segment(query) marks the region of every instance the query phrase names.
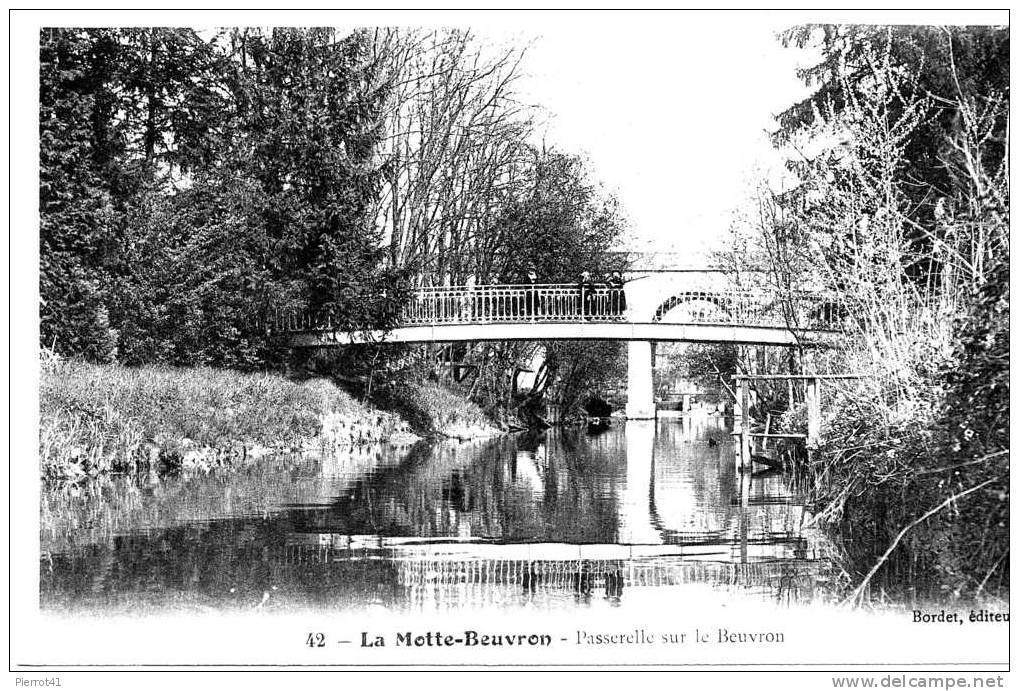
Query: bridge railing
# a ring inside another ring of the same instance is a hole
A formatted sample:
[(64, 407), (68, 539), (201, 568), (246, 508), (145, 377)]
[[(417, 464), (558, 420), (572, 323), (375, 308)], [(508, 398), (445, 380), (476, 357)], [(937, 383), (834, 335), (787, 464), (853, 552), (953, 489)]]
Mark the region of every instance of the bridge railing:
[(437, 324), (518, 322), (625, 321), (625, 295), (621, 287), (591, 285), (582, 287), (577, 284), (534, 284), (530, 285), (492, 284), (491, 285), (420, 288), (414, 291), (401, 316), (400, 323), (408, 325)]
[(701, 324), (725, 324), (800, 329), (835, 329), (841, 324), (843, 311), (839, 302), (824, 294), (806, 292), (784, 293), (766, 290), (693, 290), (676, 293), (658, 307), (653, 321)]
[[(628, 322), (632, 320), (622, 286), (606, 284), (573, 284), (490, 284), (486, 285), (423, 287), (412, 290), (396, 321), (401, 326), (418, 326), (505, 323), (545, 323)], [(676, 294), (659, 307), (652, 320), (676, 323), (758, 326), (807, 329), (834, 329), (841, 322), (841, 310), (838, 304), (822, 295), (807, 293), (784, 295), (766, 291), (725, 290), (721, 291), (689, 291)], [(315, 314), (309, 311), (290, 311), (275, 315), (274, 326), (279, 331), (294, 332), (339, 329), (339, 321), (328, 314)]]

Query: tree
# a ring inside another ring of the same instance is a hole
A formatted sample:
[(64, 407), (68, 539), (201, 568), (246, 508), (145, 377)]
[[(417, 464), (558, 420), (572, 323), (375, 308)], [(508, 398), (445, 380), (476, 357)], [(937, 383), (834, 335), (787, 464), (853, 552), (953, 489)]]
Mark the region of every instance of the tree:
[[(780, 114), (776, 142), (787, 143), (825, 118), (858, 111), (872, 101), (876, 91), (894, 89), (883, 105), (889, 122), (905, 123), (914, 120), (907, 131), (892, 132), (901, 142), (904, 211), (909, 252), (903, 259), (905, 271), (921, 282), (948, 262), (964, 275), (953, 280), (966, 280), (966, 274), (979, 274), (986, 259), (1000, 247), (1000, 231), (987, 234), (981, 216), (998, 217), (998, 225), (1008, 225), (1007, 163), (1009, 70), (1009, 31), (998, 27), (822, 26), (800, 26), (782, 34), (785, 45), (819, 45), (822, 61), (800, 73), (806, 84), (818, 87), (815, 93)], [(973, 243), (973, 256), (938, 256), (945, 244), (957, 249)], [(916, 119), (918, 108), (925, 111)]]
[(101, 77), (104, 54), (95, 50), (88, 34), (76, 30), (45, 29), (41, 32), (40, 55), (40, 247), (41, 339), (44, 347), (52, 347), (62, 353), (79, 353), (96, 360), (109, 361), (117, 355), (117, 333), (111, 326), (107, 298), (110, 279), (108, 266), (116, 259), (118, 224), (113, 199), (103, 174), (103, 165), (108, 156), (108, 143), (95, 130), (95, 112), (103, 98)]
[(190, 29), (128, 29), (45, 30), (41, 38), (42, 341), (67, 354), (132, 362), (216, 363), (244, 367), (280, 364), (280, 349), (264, 329), (272, 310), (299, 307), (329, 313), (340, 328), (367, 329), (385, 325), (400, 298), (398, 274), (381, 269), (381, 237), (371, 215), (380, 193), (381, 165), (377, 153), (386, 88), (363, 31), (341, 37), (331, 30), (237, 30), (202, 36)]
[(802, 74), (818, 91), (783, 114), (774, 140), (786, 150), (797, 183), (781, 192), (764, 192), (756, 223), (758, 254), (779, 283), (819, 285), (831, 292), (846, 316), (847, 332), (840, 348), (815, 357), (814, 368), (870, 375), (830, 390), (826, 404), (826, 442), (819, 462), (804, 468), (818, 498), (827, 504), (819, 518), (848, 536), (846, 565), (868, 583), (880, 567), (887, 573), (940, 573), (940, 582), (923, 579), (909, 585), (937, 590), (942, 585), (956, 595), (976, 595), (1007, 573), (1007, 427), (1001, 412), (1007, 410), (1007, 336), (997, 326), (1007, 309), (1008, 215), (1008, 31), (994, 28), (866, 27), (804, 27), (787, 32), (785, 41), (799, 45), (817, 41), (822, 62)]
[(521, 105), (512, 90), (524, 52), (515, 48), (498, 51), (481, 46), (470, 32), (461, 30), (417, 31), (381, 30), (376, 33), (375, 48), (388, 73), (389, 94), (385, 115), (386, 179), (377, 215), (388, 236), (390, 263), (409, 268), (417, 283), (463, 282), (469, 274), (484, 282), (494, 277), (488, 264), (499, 251), (500, 237), (493, 233), (492, 219), (517, 190), (530, 155), (529, 141), (533, 135), (532, 109)]

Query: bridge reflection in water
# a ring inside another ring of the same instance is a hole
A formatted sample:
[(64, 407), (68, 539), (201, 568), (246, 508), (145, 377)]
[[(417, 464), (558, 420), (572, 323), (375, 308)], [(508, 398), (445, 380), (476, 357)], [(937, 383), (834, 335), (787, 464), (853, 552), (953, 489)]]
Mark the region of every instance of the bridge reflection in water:
[[(345, 608), (379, 605), (401, 609), (526, 605), (549, 606), (605, 600), (623, 606), (640, 591), (668, 598), (698, 584), (719, 592), (787, 602), (813, 600), (823, 590), (827, 569), (816, 539), (802, 528), (803, 508), (780, 475), (742, 476), (735, 471), (731, 445), (709, 443), (728, 438), (728, 429), (717, 417), (671, 421), (622, 423), (597, 437), (557, 429), (538, 436), (503, 437), (482, 442), (423, 444), (402, 455), (368, 454), (323, 459), (313, 472), (283, 471), (277, 481), (289, 486), (272, 513), (196, 517), (179, 511), (176, 524), (109, 537), (94, 544), (56, 544), (55, 535), (69, 533), (71, 527), (50, 530), (51, 549), (41, 568), (43, 608), (167, 607), (184, 600), (206, 607)], [(219, 486), (234, 506), (247, 506), (244, 486)], [(249, 491), (265, 491), (263, 479)], [(180, 496), (195, 497), (195, 487)]]
[[(590, 442), (591, 448), (616, 458), (622, 449), (626, 465), (616, 477), (607, 477), (595, 498), (610, 498), (616, 512), (609, 516), (592, 507), (598, 518), (592, 532), (576, 525), (575, 529), (596, 542), (506, 542), (477, 537), (477, 487), (461, 479), (453, 483), (464, 510), (438, 517), (436, 526), (459, 539), (313, 533), (294, 532), (287, 536), (286, 562), (297, 565), (336, 565), (363, 559), (384, 559), (394, 564), (397, 582), (408, 602), (420, 605), (467, 604), (570, 595), (581, 600), (597, 596), (618, 600), (626, 589), (704, 584), (731, 590), (746, 590), (775, 600), (811, 600), (826, 577), (826, 568), (809, 536), (802, 531), (803, 507), (787, 490), (782, 475), (744, 476), (732, 471), (729, 446), (708, 446), (708, 440), (728, 435), (719, 418), (701, 417), (674, 423), (627, 421), (624, 432)], [(591, 495), (568, 488), (577, 479), (548, 466), (550, 449), (564, 442), (554, 430), (534, 451), (520, 450), (506, 470), (511, 483), (539, 502), (566, 494), (569, 501)], [(528, 536), (549, 539), (567, 537), (560, 529)], [(557, 523), (544, 528), (567, 527)], [(453, 470), (452, 478), (464, 478)]]

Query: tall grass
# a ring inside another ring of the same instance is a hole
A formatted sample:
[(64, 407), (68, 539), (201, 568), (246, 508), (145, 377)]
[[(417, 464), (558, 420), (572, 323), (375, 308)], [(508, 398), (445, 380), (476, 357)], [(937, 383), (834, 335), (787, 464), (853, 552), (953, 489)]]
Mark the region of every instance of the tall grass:
[(267, 449), (295, 449), (324, 436), (334, 443), (377, 441), (406, 426), (395, 416), (363, 407), (331, 382), (320, 379), (296, 382), (276, 374), (251, 374), (205, 367), (186, 369), (156, 366), (132, 367), (92, 364), (74, 360), (64, 360), (50, 355), (43, 359), (40, 389), (40, 453), (42, 476), (49, 478), (71, 478), (111, 471), (132, 471), (140, 467), (222, 464), (249, 457)]
[(491, 435), (498, 431), (480, 407), (463, 394), (430, 381), (421, 382), (405, 381), (384, 395), (384, 406), (395, 410), (415, 428), (426, 434), (443, 437), (467, 439)]

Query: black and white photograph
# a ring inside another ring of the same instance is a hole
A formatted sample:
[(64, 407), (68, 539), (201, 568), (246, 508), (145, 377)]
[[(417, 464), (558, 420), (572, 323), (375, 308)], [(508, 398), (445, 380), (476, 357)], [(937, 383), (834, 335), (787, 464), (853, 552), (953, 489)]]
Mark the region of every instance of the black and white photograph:
[(149, 681), (86, 672), (200, 673), (166, 681), (214, 689), (233, 682), (210, 671), (676, 670), (699, 673), (673, 682), (707, 689), (748, 682), (778, 688), (1004, 688), (1008, 684), (1010, 576), (1010, 136), (1009, 12), (893, 11), (27, 11), (10, 12), (10, 587), (12, 687), (134, 688)]

